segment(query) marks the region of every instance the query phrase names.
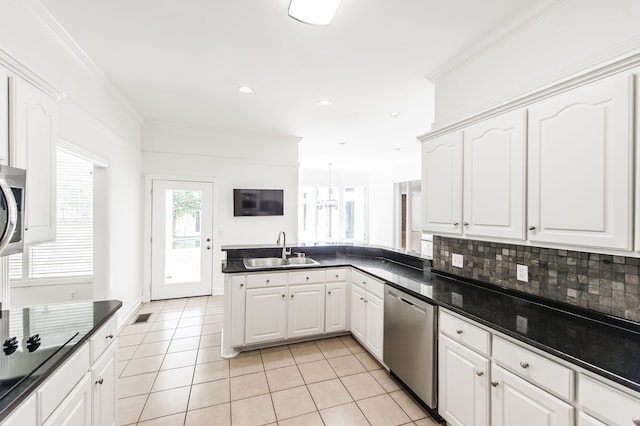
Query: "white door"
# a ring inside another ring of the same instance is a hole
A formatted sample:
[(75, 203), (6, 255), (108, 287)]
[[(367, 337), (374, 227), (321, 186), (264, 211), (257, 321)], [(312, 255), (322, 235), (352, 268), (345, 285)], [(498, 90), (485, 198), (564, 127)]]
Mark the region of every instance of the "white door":
[(491, 379), (492, 383), (491, 398), (491, 424), (497, 426), (509, 426), (513, 425), (526, 426), (569, 426), (574, 424), (574, 408), (570, 405), (517, 376), (498, 366), (492, 364), (492, 372)]
[(326, 315), (325, 332), (328, 333), (347, 330), (347, 287), (346, 282), (338, 282), (334, 283), (326, 283)]
[(528, 238), (533, 242), (555, 243), (628, 250), (632, 248), (632, 241), (633, 135), (631, 122), (632, 102), (632, 75), (612, 77), (532, 105), (529, 109), (529, 191)]
[(448, 424), (458, 426), (489, 426), (489, 361), (484, 357), (441, 334), (440, 333), (438, 345), (439, 379), (439, 412)]
[(459, 131), (444, 135), (424, 143), (422, 147), (422, 180), (424, 225), (422, 230), (436, 234), (449, 234), (462, 235), (461, 217), (462, 213), (462, 166), (463, 160), (462, 153), (463, 147), (462, 132)]
[(287, 287), (276, 287), (270, 288), (266, 288), (250, 289), (246, 291), (246, 311), (245, 309), (246, 320), (245, 343), (248, 344), (284, 339), (286, 335), (287, 311), (286, 312), (287, 300), (286, 302), (287, 291)]
[(324, 332), (325, 314), (325, 305), (324, 284), (305, 284), (307, 285), (289, 286), (289, 297), (288, 338), (302, 337), (302, 336), (322, 334)]
[(213, 257), (212, 242), (213, 212), (212, 207), (213, 183), (184, 181), (152, 180), (152, 277), (151, 296), (153, 300), (204, 295), (210, 295), (212, 291), (212, 271)]
[(350, 323), (352, 332), (354, 336), (364, 343), (365, 339), (365, 325), (366, 321), (365, 308), (365, 292), (355, 285), (351, 285), (351, 319)]
[(366, 304), (365, 313), (366, 318), (365, 323), (365, 341), (367, 348), (369, 348), (372, 354), (381, 360), (383, 357), (383, 341), (384, 327), (383, 323), (384, 317), (384, 307), (382, 299), (368, 292), (365, 300)]
[(464, 207), (463, 220), (464, 232), (466, 236), (508, 238), (524, 240), (525, 231), (525, 111), (517, 110), (473, 125), (464, 131)]

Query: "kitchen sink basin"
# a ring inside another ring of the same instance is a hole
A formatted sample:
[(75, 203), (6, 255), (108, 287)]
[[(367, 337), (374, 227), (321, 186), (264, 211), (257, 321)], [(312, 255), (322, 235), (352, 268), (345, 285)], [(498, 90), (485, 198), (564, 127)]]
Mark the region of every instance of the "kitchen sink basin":
[(248, 269), (273, 268), (276, 267), (300, 267), (304, 266), (317, 265), (318, 262), (308, 257), (293, 257), (285, 259), (272, 257), (267, 257), (265, 258), (249, 258), (243, 259), (244, 266)]

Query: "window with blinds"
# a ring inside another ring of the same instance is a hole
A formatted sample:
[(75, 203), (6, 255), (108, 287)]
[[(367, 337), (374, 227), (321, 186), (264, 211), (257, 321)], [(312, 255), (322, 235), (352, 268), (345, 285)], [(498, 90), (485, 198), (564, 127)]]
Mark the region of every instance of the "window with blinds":
[(29, 248), (24, 254), (12, 255), (9, 262), (9, 274), (11, 280), (23, 280), (91, 276), (93, 272), (93, 163), (62, 150), (57, 150), (57, 218), (56, 241)]

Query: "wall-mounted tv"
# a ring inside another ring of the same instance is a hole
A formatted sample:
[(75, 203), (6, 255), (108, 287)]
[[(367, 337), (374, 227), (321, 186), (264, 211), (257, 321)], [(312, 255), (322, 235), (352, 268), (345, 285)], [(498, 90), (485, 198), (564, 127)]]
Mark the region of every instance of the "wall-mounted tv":
[(284, 190), (260, 189), (234, 189), (234, 216), (283, 216), (283, 202)]

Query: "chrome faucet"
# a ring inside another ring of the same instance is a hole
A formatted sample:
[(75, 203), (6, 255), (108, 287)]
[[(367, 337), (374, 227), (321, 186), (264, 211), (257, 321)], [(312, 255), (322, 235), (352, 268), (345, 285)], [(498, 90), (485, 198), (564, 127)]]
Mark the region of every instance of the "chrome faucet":
[(280, 231), (276, 244), (281, 244), (281, 236), (282, 238), (282, 260), (286, 260), (287, 256), (287, 255), (291, 254), (291, 250), (287, 251), (286, 246), (286, 235), (284, 231)]

